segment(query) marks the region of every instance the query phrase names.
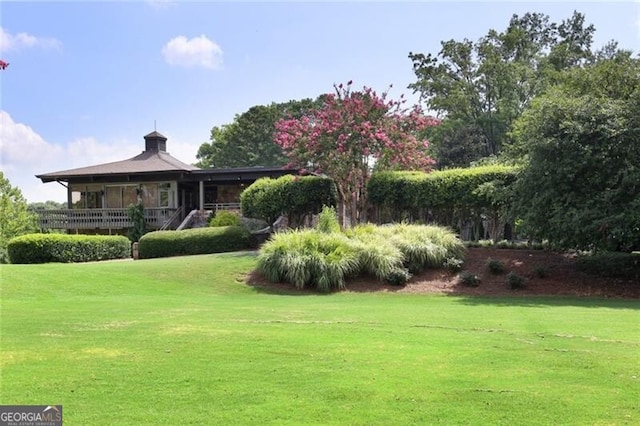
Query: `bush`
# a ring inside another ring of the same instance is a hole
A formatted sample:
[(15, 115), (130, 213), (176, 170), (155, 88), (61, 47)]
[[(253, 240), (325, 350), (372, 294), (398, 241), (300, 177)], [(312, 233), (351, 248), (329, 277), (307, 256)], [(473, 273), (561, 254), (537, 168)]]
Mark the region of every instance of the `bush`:
[(321, 232), (328, 233), (334, 233), (342, 231), (338, 222), (336, 212), (334, 207), (324, 206), (318, 218), (317, 230)]
[(69, 234), (28, 234), (10, 239), (7, 249), (10, 261), (17, 264), (59, 262), (65, 263), (95, 261), (112, 259), (129, 258), (131, 254), (131, 244), (128, 238), (121, 236), (67, 235)]
[(506, 279), (507, 287), (512, 290), (521, 289), (525, 287), (525, 278), (513, 272), (511, 272), (507, 275)]
[(545, 266), (541, 265), (537, 265), (539, 266), (534, 267), (533, 272), (536, 277), (543, 279), (548, 277), (549, 275), (549, 269)]
[(225, 227), (196, 228), (177, 231), (157, 231), (145, 234), (139, 241), (139, 258), (153, 258), (188, 255), (205, 254), (243, 250), (250, 248), (251, 240), (249, 231), (241, 226), (229, 226)]
[(485, 263), (487, 267), (492, 274), (501, 274), (505, 272), (505, 268), (504, 263), (496, 259), (488, 258)]
[(337, 202), (337, 190), (333, 181), (327, 177), (309, 176), (298, 176), (286, 175), (277, 179), (263, 178), (257, 180), (241, 193), (241, 202), (242, 214), (246, 217), (261, 219), (273, 224), (282, 215), (286, 215), (291, 223), (300, 223), (305, 216), (317, 214), (322, 210), (323, 206), (335, 206)]
[(411, 279), (411, 275), (409, 271), (405, 268), (396, 268), (387, 275), (386, 280), (390, 285), (400, 286), (404, 285)]
[(618, 252), (604, 252), (596, 254), (577, 257), (576, 267), (583, 272), (608, 278), (619, 278), (640, 281), (640, 255)]
[(476, 275), (467, 271), (465, 271), (460, 274), (458, 278), (459, 283), (466, 286), (471, 287), (478, 287), (480, 283), (480, 278)]
[(236, 226), (242, 225), (240, 217), (236, 214), (232, 212), (223, 210), (216, 212), (209, 222), (209, 227)]
[(464, 263), (465, 262), (461, 259), (453, 258), (451, 257), (446, 259), (443, 265), (444, 267), (450, 271), (455, 273), (461, 271)]

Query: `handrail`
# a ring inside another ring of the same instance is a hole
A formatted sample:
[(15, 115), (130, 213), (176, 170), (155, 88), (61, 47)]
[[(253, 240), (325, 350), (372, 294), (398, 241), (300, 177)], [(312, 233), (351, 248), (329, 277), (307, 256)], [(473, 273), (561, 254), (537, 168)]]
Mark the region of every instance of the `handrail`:
[(190, 224), (193, 219), (193, 217), (197, 215), (199, 211), (200, 210), (195, 209), (190, 212), (182, 222), (182, 223), (175, 229), (179, 231), (184, 229), (185, 228)]
[(180, 206), (169, 218), (165, 220), (163, 224), (160, 228), (160, 230), (165, 230), (169, 228), (173, 223), (174, 221), (183, 215), (184, 210), (184, 206)]

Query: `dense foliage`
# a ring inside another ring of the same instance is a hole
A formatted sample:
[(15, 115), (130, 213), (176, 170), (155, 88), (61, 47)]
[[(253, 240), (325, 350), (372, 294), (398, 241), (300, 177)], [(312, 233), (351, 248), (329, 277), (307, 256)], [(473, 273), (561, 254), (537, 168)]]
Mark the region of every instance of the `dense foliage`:
[(424, 115), (418, 106), (405, 110), (403, 100), (397, 101), (388, 98), (386, 92), (381, 95), (366, 86), (360, 91), (351, 90), (351, 81), (346, 85), (334, 85), (335, 93), (326, 95), (321, 107), (298, 119), (279, 120), (276, 125), (275, 139), (288, 156), (293, 166), (309, 169), (314, 172), (327, 174), (334, 180), (340, 199), (345, 207), (345, 218), (352, 223), (366, 222), (367, 190), (366, 186), (374, 165), (378, 169), (398, 168), (408, 170), (428, 170), (433, 162), (427, 153), (428, 142), (418, 137), (418, 133), (428, 127), (437, 124), (437, 120)]
[(130, 204), (128, 207), (127, 212), (129, 220), (131, 221), (133, 225), (128, 231), (127, 235), (129, 239), (133, 242), (137, 242), (146, 232), (146, 222), (144, 212), (144, 206), (142, 202), (138, 202), (137, 204)]
[(434, 152), (439, 167), (462, 167), (479, 158), (500, 153), (507, 142), (511, 125), (529, 105), (532, 99), (557, 82), (564, 70), (572, 69), (611, 55), (616, 49), (616, 43), (610, 43), (600, 51), (594, 53), (592, 46), (595, 29), (593, 25), (587, 25), (583, 14), (575, 12), (571, 17), (559, 23), (551, 22), (549, 16), (539, 13), (527, 13), (521, 16), (513, 15), (506, 29), (502, 33), (491, 28), (485, 36), (476, 41), (465, 39), (461, 41), (451, 40), (441, 42), (442, 49), (436, 54), (409, 53), (417, 81), (409, 86), (419, 93), (429, 109), (438, 113), (443, 119), (443, 127), (430, 129), (428, 136), (433, 144)]
[(213, 227), (232, 226), (238, 226), (242, 224), (239, 215), (233, 212), (232, 211), (221, 211), (217, 211), (209, 221), (209, 226)]
[(262, 219), (272, 224), (282, 215), (288, 216), (290, 225), (295, 226), (302, 223), (305, 217), (319, 213), (324, 206), (335, 206), (337, 202), (337, 194), (334, 182), (327, 177), (311, 176), (297, 176), (287, 175), (276, 179), (268, 178), (260, 178), (242, 192), (240, 199), (243, 216), (251, 218)]
[(252, 245), (249, 231), (244, 226), (228, 226), (226, 227), (210, 227), (189, 229), (178, 231), (156, 231), (145, 234), (139, 241), (139, 258), (152, 258), (228, 252), (248, 249)]
[(520, 150), (518, 155), (527, 161), (518, 185), (518, 211), (531, 238), (548, 240), (557, 247), (568, 248), (628, 251), (640, 247), (640, 118), (640, 61), (627, 54), (620, 54), (613, 59), (600, 61), (596, 65), (565, 74), (563, 82), (535, 100), (514, 126), (514, 149)]
[(495, 241), (501, 238), (505, 223), (510, 219), (511, 207), (513, 201), (512, 188), (517, 176), (517, 169), (509, 166), (494, 165), (462, 169), (452, 169), (428, 173), (418, 172), (382, 172), (373, 174), (368, 186), (370, 203), (377, 209), (380, 221), (396, 221), (405, 220), (432, 222), (462, 230), (470, 225), (474, 235), (465, 235), (465, 239), (482, 238), (479, 228), (482, 223), (486, 234)]
[(37, 218), (28, 208), (27, 202), (19, 188), (12, 186), (1, 170), (0, 172), (0, 263), (6, 263), (8, 259), (7, 254), (7, 245), (10, 239), (17, 236), (38, 231)]
[(287, 163), (287, 159), (282, 150), (274, 141), (275, 122), (284, 118), (298, 118), (306, 115), (309, 110), (318, 106), (321, 102), (320, 98), (315, 100), (309, 99), (254, 106), (242, 114), (236, 115), (232, 123), (212, 128), (209, 142), (202, 143), (197, 153), (198, 166), (203, 168), (218, 167), (280, 166)]
[(131, 244), (128, 238), (120, 236), (70, 235), (66, 234), (28, 234), (10, 239), (8, 246), (8, 253), (11, 263), (37, 263), (60, 262), (64, 263), (73, 262), (83, 262), (127, 258), (131, 257)]
[[(443, 267), (449, 258), (461, 259), (464, 255), (464, 246), (454, 234), (443, 228), (428, 226), (401, 224), (390, 226), (358, 225), (343, 233), (330, 224), (319, 230), (308, 229), (275, 234), (261, 249), (258, 262), (258, 270), (268, 279), (273, 282), (288, 282), (300, 289), (309, 287), (325, 292), (344, 288), (347, 279), (361, 275), (368, 275), (395, 285), (404, 284), (412, 274), (425, 269)], [(329, 215), (329, 210), (324, 210), (323, 216)]]

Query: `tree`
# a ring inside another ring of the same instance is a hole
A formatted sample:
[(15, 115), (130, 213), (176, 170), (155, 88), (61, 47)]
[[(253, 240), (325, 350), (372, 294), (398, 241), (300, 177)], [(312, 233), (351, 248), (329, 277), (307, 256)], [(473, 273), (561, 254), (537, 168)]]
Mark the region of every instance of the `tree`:
[(634, 59), (626, 52), (588, 67), (567, 72), (563, 82), (535, 100), (514, 126), (513, 136), (522, 157), (526, 159), (526, 165), (518, 185), (518, 212), (531, 236), (540, 239), (546, 239), (556, 246), (563, 248), (592, 249), (626, 251), (640, 248), (640, 121), (637, 112), (640, 107), (640, 60)]
[(19, 188), (11, 186), (10, 181), (4, 177), (4, 173), (0, 170), (0, 210), (3, 214), (0, 214), (0, 263), (5, 263), (8, 261), (6, 252), (7, 244), (10, 239), (17, 236), (38, 231), (37, 220), (34, 214), (29, 211), (26, 201)]
[(30, 211), (47, 210), (52, 210), (67, 209), (67, 202), (57, 202), (52, 200), (48, 200), (44, 202), (40, 202), (28, 203), (28, 207)]
[(406, 170), (429, 170), (434, 161), (427, 154), (428, 141), (418, 138), (418, 133), (438, 123), (436, 119), (424, 115), (419, 107), (403, 108), (404, 100), (397, 101), (387, 98), (387, 92), (380, 95), (370, 88), (365, 87), (360, 91), (351, 91), (351, 81), (346, 85), (334, 85), (335, 93), (326, 95), (321, 107), (298, 119), (284, 119), (277, 122), (275, 140), (289, 157), (291, 164), (318, 173), (325, 173), (335, 181), (343, 208), (343, 224), (348, 219), (352, 222), (365, 222), (367, 201), (366, 186), (374, 167), (380, 170), (399, 168)]
[(248, 111), (236, 116), (231, 124), (213, 127), (211, 131), (210, 142), (203, 143), (200, 147), (196, 156), (200, 162), (196, 164), (200, 167), (234, 167), (267, 166), (280, 166), (286, 164), (287, 160), (280, 147), (274, 141), (275, 122), (280, 119), (291, 116), (297, 118), (303, 116), (306, 112), (319, 104), (319, 100), (304, 99), (299, 101), (290, 101), (286, 103), (273, 103), (266, 106), (260, 105), (251, 107)]
[[(506, 30), (500, 33), (492, 29), (483, 37), (476, 42), (465, 39), (461, 41), (450, 40), (441, 42), (442, 49), (437, 55), (409, 52), (417, 81), (408, 86), (420, 95), (429, 110), (435, 111), (443, 120), (443, 130), (434, 135), (431, 139), (439, 154), (445, 154), (443, 158), (436, 158), (440, 163), (460, 165), (458, 160), (473, 161), (484, 155), (496, 155), (501, 152), (512, 123), (524, 110), (533, 98), (555, 83), (557, 77), (563, 70), (588, 64), (598, 56), (590, 50), (595, 27), (585, 24), (583, 15), (575, 11), (572, 17), (558, 24), (550, 22), (549, 17), (539, 13), (527, 13), (523, 16), (513, 15)], [(446, 154), (455, 152), (460, 142), (465, 153), (461, 158), (450, 158)], [(470, 149), (469, 143), (478, 144), (478, 148)], [(606, 47), (615, 50), (615, 44)]]

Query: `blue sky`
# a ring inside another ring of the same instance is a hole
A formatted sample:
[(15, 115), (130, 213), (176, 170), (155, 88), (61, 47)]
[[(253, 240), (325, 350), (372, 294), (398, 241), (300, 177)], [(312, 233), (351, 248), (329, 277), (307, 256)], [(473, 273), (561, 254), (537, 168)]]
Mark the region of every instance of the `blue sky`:
[(332, 84), (353, 80), (355, 87), (369, 86), (381, 92), (393, 83), (391, 94), (396, 99), (403, 93), (415, 101), (407, 85), (415, 81), (408, 52), (438, 53), (441, 40), (483, 37), (491, 27), (502, 32), (513, 13), (544, 12), (557, 22), (570, 17), (574, 10), (581, 11), (596, 28), (595, 48), (614, 38), (624, 48), (640, 52), (640, 3), (634, 2), (371, 2), (192, 2), (163, 1), (93, 2), (0, 2), (0, 57), (11, 65), (0, 73), (0, 165), (12, 184), (19, 187), (29, 202), (66, 199), (65, 189), (57, 183), (43, 184), (33, 175), (129, 158), (143, 150), (143, 136), (155, 129), (168, 136), (168, 152), (185, 162), (194, 162), (199, 145), (209, 140), (210, 128), (231, 122), (234, 116), (255, 105), (313, 97), (332, 90)]

